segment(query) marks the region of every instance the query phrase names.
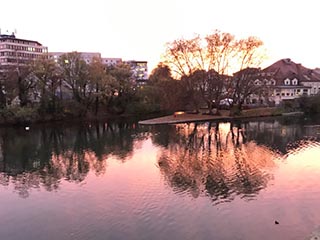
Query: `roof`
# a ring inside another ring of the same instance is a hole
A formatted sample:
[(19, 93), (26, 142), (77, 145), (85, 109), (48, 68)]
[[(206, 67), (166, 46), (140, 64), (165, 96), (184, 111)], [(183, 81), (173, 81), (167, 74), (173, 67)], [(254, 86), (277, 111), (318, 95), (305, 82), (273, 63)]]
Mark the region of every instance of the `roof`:
[(284, 79), (289, 79), (291, 80), (295, 78), (301, 82), (316, 82), (320, 81), (320, 72), (312, 69), (307, 68), (303, 66), (292, 61), (292, 60), (288, 58), (286, 59), (282, 59), (278, 61), (266, 68), (262, 70), (264, 72), (272, 76), (272, 78), (276, 80), (278, 85), (279, 84), (283, 85), (282, 84)]
[(16, 38), (14, 34), (9, 35), (5, 34), (1, 34), (0, 37), (0, 41), (3, 40), (7, 40), (11, 39), (10, 40), (14, 39), (15, 40), (22, 41), (31, 42), (36, 44), (40, 46), (41, 46), (43, 45), (38, 42), (37, 41), (24, 39)]
[(261, 75), (260, 74), (261, 69), (259, 68), (253, 68), (250, 67), (243, 69), (233, 74), (236, 77), (240, 77), (244, 75), (257, 76)]

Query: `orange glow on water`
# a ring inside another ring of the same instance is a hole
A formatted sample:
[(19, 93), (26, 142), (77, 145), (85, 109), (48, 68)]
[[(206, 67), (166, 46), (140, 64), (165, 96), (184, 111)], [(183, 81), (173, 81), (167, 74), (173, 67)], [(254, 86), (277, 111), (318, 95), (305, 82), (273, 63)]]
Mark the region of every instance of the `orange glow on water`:
[[(0, 163), (3, 171), (0, 176), (1, 189), (0, 198), (1, 213), (2, 217), (0, 236), (3, 232), (15, 235), (16, 239), (31, 238), (34, 232), (42, 236), (47, 236), (49, 231), (60, 239), (70, 239), (70, 236), (88, 240), (94, 234), (112, 239), (126, 239), (127, 235), (139, 240), (144, 233), (152, 238), (203, 239), (232, 239), (236, 237), (249, 240), (262, 239), (267, 235), (272, 239), (303, 239), (316, 228), (320, 221), (319, 211), (320, 183), (320, 144), (314, 131), (305, 131), (304, 126), (287, 125), (274, 121), (253, 122), (243, 124), (219, 123), (183, 124), (168, 126), (149, 127), (147, 132), (138, 125), (134, 125), (135, 132), (130, 132), (130, 125), (125, 128), (97, 129), (92, 125), (89, 130), (83, 132), (83, 127), (72, 131), (66, 130), (63, 135), (67, 145), (62, 141), (52, 146), (46, 137), (52, 132), (30, 132), (17, 135), (1, 147), (6, 147)], [(20, 160), (15, 153), (19, 151), (26, 154)], [(49, 219), (52, 224), (42, 224)], [(47, 157), (39, 161), (41, 154)], [(267, 144), (272, 140), (276, 146)], [(28, 229), (20, 232), (15, 229)], [(36, 141), (37, 151), (33, 148)], [(33, 133), (36, 138), (29, 138)], [(276, 225), (275, 220), (281, 223)]]

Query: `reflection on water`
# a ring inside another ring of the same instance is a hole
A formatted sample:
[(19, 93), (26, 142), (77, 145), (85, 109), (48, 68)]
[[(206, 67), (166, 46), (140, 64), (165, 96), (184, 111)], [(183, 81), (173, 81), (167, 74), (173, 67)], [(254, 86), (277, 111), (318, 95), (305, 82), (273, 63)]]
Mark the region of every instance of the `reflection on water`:
[(57, 127), (36, 127), (30, 131), (26, 131), (22, 128), (18, 129), (0, 129), (0, 184), (7, 186), (10, 182), (14, 184), (15, 191), (22, 197), (29, 197), (29, 189), (42, 187), (48, 191), (57, 190), (61, 184), (61, 180), (78, 183), (84, 181), (91, 170), (97, 176), (106, 174), (109, 159), (115, 158), (119, 161), (124, 162), (131, 158), (135, 147), (139, 148), (138, 143), (151, 137), (154, 145), (162, 148), (157, 163), (160, 171), (167, 183), (178, 194), (189, 194), (194, 197), (207, 196), (215, 203), (230, 201), (238, 195), (247, 200), (252, 200), (262, 189), (266, 188), (268, 183), (273, 177), (272, 171), (276, 166), (275, 159), (285, 158), (305, 148), (309, 149), (312, 144), (317, 144), (320, 136), (320, 125), (303, 125), (291, 121), (275, 119), (267, 121), (256, 121), (229, 123), (194, 123), (144, 128), (134, 123), (100, 123), (89, 125), (79, 125), (65, 128)]
[[(0, 129), (0, 239), (47, 239), (50, 235), (58, 239), (126, 239), (177, 239), (302, 239), (320, 226), (320, 207), (318, 203), (320, 196), (320, 120), (296, 119), (286, 119), (280, 118), (257, 121), (246, 121), (227, 123), (196, 123), (161, 126), (140, 126), (134, 123), (113, 122), (67, 126), (32, 126), (30, 130), (5, 128)], [(281, 224), (275, 225), (275, 220)]]
[(26, 131), (22, 128), (17, 130), (13, 129), (2, 129), (0, 133), (1, 154), (0, 155), (0, 184), (6, 185), (10, 182), (14, 183), (14, 187), (21, 197), (28, 197), (29, 193), (27, 189), (43, 187), (49, 191), (59, 188), (60, 180), (66, 180), (72, 182), (82, 182), (91, 170), (97, 175), (105, 174), (107, 165), (107, 158), (114, 157), (121, 161), (125, 161), (132, 153), (134, 140), (145, 138), (144, 134), (137, 135), (138, 130), (136, 124), (118, 123), (103, 123), (105, 124), (87, 125), (80, 125), (76, 127), (68, 128), (53, 127), (55, 128), (42, 127)]
[(253, 199), (260, 190), (266, 187), (268, 182), (273, 177), (269, 170), (275, 167), (274, 158), (276, 154), (266, 147), (257, 145), (254, 141), (248, 141), (245, 130), (230, 123), (209, 123), (205, 124), (182, 124), (176, 126), (179, 138), (176, 142), (171, 144), (167, 149), (163, 151), (158, 161), (160, 169), (168, 183), (177, 192), (189, 192), (193, 197), (197, 197), (202, 194), (208, 195), (214, 201), (231, 201), (237, 194), (248, 200)]

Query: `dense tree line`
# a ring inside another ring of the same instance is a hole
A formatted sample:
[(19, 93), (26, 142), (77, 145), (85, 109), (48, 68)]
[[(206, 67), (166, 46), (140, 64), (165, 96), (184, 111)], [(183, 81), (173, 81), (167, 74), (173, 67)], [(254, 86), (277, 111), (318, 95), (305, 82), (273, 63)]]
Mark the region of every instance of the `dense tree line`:
[[(197, 112), (205, 105), (211, 115), (215, 109), (219, 110), (221, 101), (233, 99), (227, 103), (233, 110), (234, 115), (241, 113), (242, 106), (252, 94), (261, 95), (268, 93), (263, 83), (258, 86), (255, 82), (260, 73), (260, 68), (257, 68), (263, 57), (261, 50), (263, 45), (262, 41), (254, 37), (249, 37), (245, 39), (236, 39), (232, 34), (215, 31), (204, 38), (197, 36), (190, 39), (180, 39), (167, 43), (162, 62), (153, 70), (146, 85), (140, 86), (136, 85), (129, 65), (123, 64), (112, 66), (105, 66), (99, 58), (94, 58), (90, 63), (86, 63), (82, 58), (80, 53), (73, 52), (62, 55), (59, 59), (54, 59), (44, 56), (27, 65), (19, 65), (0, 71), (0, 111), (3, 117), (11, 117), (7, 110), (18, 105), (23, 109), (31, 109), (31, 115), (35, 112), (43, 116), (98, 116), (102, 114), (146, 113), (163, 111), (170, 112), (180, 110), (193, 110)], [(21, 115), (26, 116), (26, 110)]]
[(90, 63), (86, 63), (79, 52), (72, 52), (63, 55), (57, 60), (53, 59), (46, 55), (26, 65), (17, 65), (3, 69), (0, 73), (0, 108), (2, 112), (15, 106), (22, 108), (30, 108), (43, 115), (64, 115), (68, 114), (75, 116), (97, 115), (103, 113), (120, 114), (126, 112), (129, 103), (136, 101), (136, 92), (135, 83), (129, 66), (125, 64), (119, 64), (115, 66), (105, 66), (100, 58), (94, 58)]

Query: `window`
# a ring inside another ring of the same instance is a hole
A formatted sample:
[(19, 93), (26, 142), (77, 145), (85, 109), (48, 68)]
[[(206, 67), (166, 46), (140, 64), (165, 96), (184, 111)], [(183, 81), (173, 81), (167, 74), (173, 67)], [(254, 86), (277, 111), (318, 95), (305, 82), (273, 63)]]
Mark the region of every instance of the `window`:
[(284, 82), (285, 85), (290, 85), (290, 80), (288, 79), (287, 78)]
[(298, 84), (298, 80), (297, 79), (293, 79), (292, 82), (293, 85), (297, 85)]
[(261, 83), (259, 79), (256, 79), (254, 82), (255, 85), (261, 85)]

